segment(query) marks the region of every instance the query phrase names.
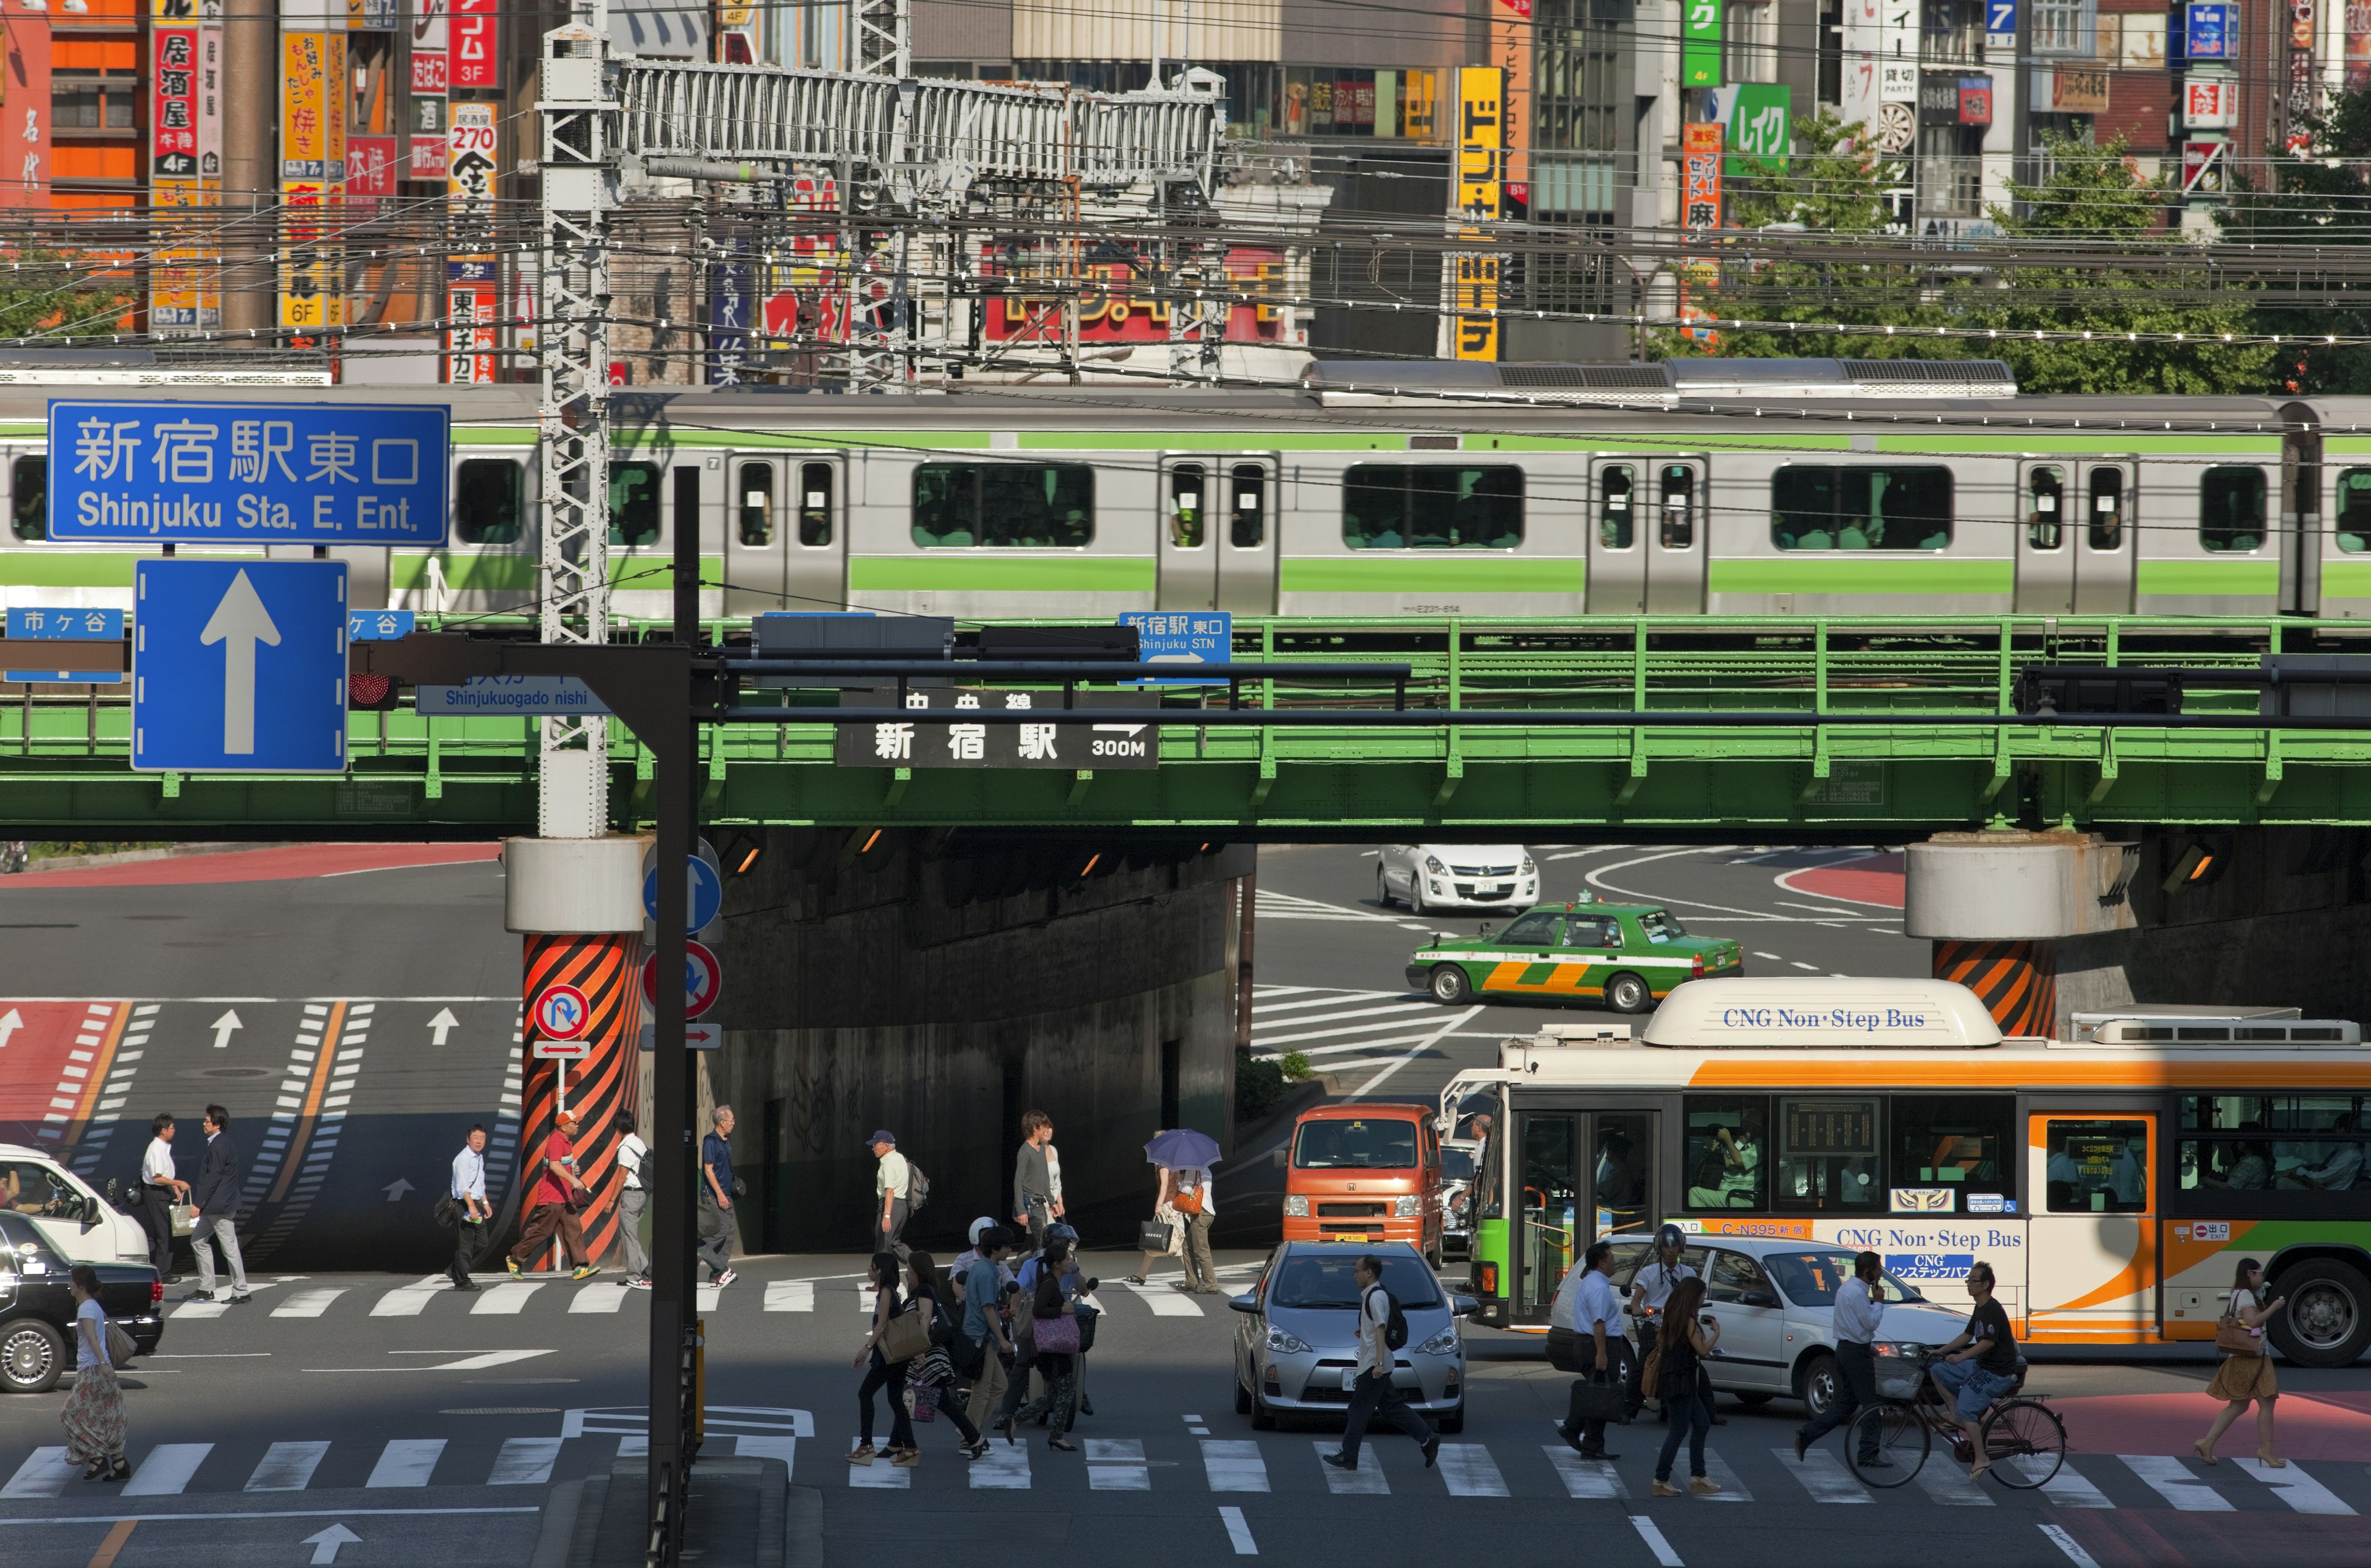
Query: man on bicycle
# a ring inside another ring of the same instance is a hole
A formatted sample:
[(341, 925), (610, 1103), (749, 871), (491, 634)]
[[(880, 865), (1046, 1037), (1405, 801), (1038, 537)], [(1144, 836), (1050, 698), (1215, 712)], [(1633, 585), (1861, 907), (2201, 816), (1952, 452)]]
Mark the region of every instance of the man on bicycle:
[(1942, 1356), (1931, 1366), (1930, 1376), (1952, 1408), (1956, 1423), (1965, 1433), (1973, 1459), (1970, 1472), (1971, 1480), (1982, 1478), (1990, 1464), (1980, 1437), (1980, 1422), (1994, 1401), (2013, 1389), (2021, 1360), (2004, 1309), (1995, 1297), (1995, 1275), (1989, 1264), (1979, 1260), (1971, 1269), (1964, 1283), (1974, 1304), (1966, 1330), (1942, 1347)]

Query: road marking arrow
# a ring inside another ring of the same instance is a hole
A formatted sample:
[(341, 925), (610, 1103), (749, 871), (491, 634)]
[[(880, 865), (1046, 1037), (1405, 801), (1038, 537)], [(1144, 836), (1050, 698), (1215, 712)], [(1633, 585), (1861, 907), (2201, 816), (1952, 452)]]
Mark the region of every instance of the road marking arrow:
[(256, 674), (256, 645), (259, 641), (278, 647), (282, 636), (244, 570), (239, 571), (200, 634), (201, 645), (225, 644), (224, 752), (229, 755), (252, 755), (255, 751)]
[(457, 1027), (458, 1020), (448, 1007), (442, 1009), (426, 1025), (432, 1032), (432, 1044), (440, 1047), (445, 1045), (452, 1030)]
[(341, 1524), (333, 1524), (329, 1528), (305, 1539), (302, 1543), (315, 1548), (310, 1562), (317, 1565), (333, 1563), (341, 1547), (346, 1544), (358, 1544), (362, 1539)]
[(228, 1046), (230, 1033), (245, 1026), (234, 1009), (228, 1010), (209, 1026), (215, 1035), (213, 1043), (214, 1048), (220, 1049)]
[(390, 1202), (399, 1201), (404, 1195), (413, 1189), (411, 1184), (406, 1179), (399, 1177), (384, 1188)]
[(5, 1015), (0, 1015), (0, 1048), (5, 1048), (15, 1032), (23, 1027), (23, 1020), (18, 1011), (12, 1007)]

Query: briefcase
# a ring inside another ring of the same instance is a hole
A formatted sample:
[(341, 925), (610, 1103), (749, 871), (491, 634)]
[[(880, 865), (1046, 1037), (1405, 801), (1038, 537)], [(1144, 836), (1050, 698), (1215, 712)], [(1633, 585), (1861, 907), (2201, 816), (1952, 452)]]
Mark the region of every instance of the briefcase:
[(1629, 1414), (1624, 1381), (1617, 1371), (1607, 1373), (1602, 1382), (1592, 1375), (1577, 1379), (1572, 1386), (1567, 1421), (1574, 1427), (1584, 1422), (1627, 1423)]

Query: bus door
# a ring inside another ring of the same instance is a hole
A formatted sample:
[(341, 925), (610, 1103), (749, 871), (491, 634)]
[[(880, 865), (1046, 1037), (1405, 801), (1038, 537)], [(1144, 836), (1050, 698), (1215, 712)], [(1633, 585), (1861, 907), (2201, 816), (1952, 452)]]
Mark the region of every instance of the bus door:
[(2072, 614), (2075, 605), (2078, 521), (2069, 520), (2078, 488), (2070, 481), (2070, 466), (2062, 462), (2030, 462), (2020, 465), (2018, 486), (2016, 568), (2014, 603), (2017, 614)]
[(2135, 569), (2134, 487), (2136, 465), (2127, 462), (2084, 462), (2079, 491), (2069, 499), (2067, 522), (2074, 564), (2074, 612), (2079, 614), (2130, 614), (2133, 608)]
[(723, 613), (728, 617), (776, 612), (803, 613), (839, 610), (846, 604), (845, 566), (847, 550), (843, 476), (839, 459), (781, 452), (734, 454), (726, 490)]
[(1607, 1110), (1522, 1112), (1516, 1133), (1518, 1219), (1511, 1243), (1513, 1323), (1544, 1324), (1559, 1284), (1596, 1239), (1624, 1233), (1648, 1234), (1658, 1219), (1651, 1185), (1657, 1164), (1657, 1114), (1651, 1111)]
[(2028, 1142), (2030, 1215), (2026, 1228), (2025, 1336), (2043, 1343), (2129, 1342), (2157, 1337), (2158, 1326), (2157, 1116), (2144, 1112), (2085, 1113), (2053, 1112), (2030, 1114)]

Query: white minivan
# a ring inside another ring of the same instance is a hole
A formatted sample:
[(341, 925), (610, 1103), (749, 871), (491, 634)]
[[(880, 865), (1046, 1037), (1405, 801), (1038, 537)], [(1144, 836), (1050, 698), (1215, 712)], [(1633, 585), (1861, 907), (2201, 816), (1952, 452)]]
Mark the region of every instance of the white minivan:
[(116, 1208), (85, 1182), (38, 1147), (0, 1143), (0, 1205), (29, 1219), (57, 1251), (72, 1262), (150, 1262), (148, 1235), (139, 1219)]

